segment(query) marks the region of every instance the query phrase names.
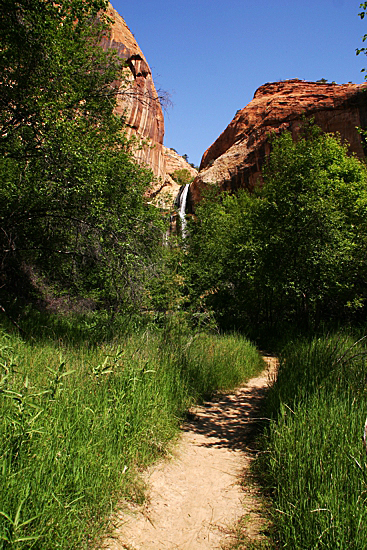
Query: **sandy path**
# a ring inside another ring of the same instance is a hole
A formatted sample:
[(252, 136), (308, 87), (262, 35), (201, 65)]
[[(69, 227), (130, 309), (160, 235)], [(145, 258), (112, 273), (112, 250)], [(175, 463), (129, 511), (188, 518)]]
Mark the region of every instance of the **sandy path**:
[[(274, 360), (265, 357), (268, 367), (260, 376), (252, 379), (244, 387), (237, 390), (234, 394), (221, 396), (217, 399), (193, 410), (193, 418), (182, 427), (182, 436), (173, 451), (171, 461), (164, 460), (152, 467), (144, 477), (149, 488), (148, 499), (143, 506), (133, 507), (118, 514), (117, 521), (119, 526), (104, 548), (110, 550), (130, 549), (135, 550), (198, 550), (222, 548), (233, 535), (231, 528), (246, 513), (254, 510), (258, 506), (251, 489), (241, 485), (241, 480), (252, 459), (252, 453), (247, 447), (251, 432), (254, 426), (260, 403), (269, 381), (269, 373), (274, 372)], [(248, 530), (256, 535), (256, 524)]]

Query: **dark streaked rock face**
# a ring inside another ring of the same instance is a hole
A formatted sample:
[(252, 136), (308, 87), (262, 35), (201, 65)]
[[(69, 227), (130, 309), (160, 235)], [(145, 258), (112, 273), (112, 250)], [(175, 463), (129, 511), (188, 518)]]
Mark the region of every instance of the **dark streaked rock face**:
[(114, 48), (127, 64), (126, 76), (128, 80), (128, 86), (122, 84), (116, 112), (120, 115), (124, 114), (127, 124), (129, 137), (135, 135), (144, 141), (148, 141), (149, 145), (135, 151), (135, 157), (149, 166), (157, 177), (165, 178), (165, 152), (163, 147), (164, 127), (164, 119), (161, 106), (149, 66), (133, 35), (123, 19), (110, 4), (108, 10), (108, 16), (114, 21), (110, 37), (103, 40), (102, 45), (105, 49)]

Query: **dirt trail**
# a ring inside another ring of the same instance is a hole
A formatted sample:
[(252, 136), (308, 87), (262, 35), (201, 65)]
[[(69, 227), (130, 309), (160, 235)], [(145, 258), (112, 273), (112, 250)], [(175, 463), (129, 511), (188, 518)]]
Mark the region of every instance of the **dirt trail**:
[(117, 519), (118, 526), (113, 537), (103, 547), (107, 550), (198, 550), (222, 548), (233, 538), (233, 527), (242, 516), (249, 514), (248, 534), (255, 538), (261, 526), (256, 510), (259, 506), (252, 487), (240, 486), (244, 473), (249, 467), (253, 454), (247, 446), (258, 415), (259, 407), (270, 377), (274, 375), (276, 364), (275, 358), (264, 358), (268, 368), (258, 377), (254, 378), (233, 394), (220, 396), (215, 400), (193, 410), (192, 419), (181, 428), (183, 432), (178, 444), (173, 450), (171, 461), (164, 460), (152, 467), (144, 476), (149, 489), (147, 501), (143, 506), (136, 506), (119, 513)]

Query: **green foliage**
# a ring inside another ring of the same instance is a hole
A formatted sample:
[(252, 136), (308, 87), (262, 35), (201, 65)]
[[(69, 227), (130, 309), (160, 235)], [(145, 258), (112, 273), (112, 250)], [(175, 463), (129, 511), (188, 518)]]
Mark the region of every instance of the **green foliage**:
[[(367, 9), (367, 2), (362, 2), (359, 7), (363, 10), (358, 14), (361, 19), (364, 19), (367, 13), (366, 11)], [(356, 54), (358, 55), (362, 53), (366, 54), (366, 48), (362, 47), (364, 48), (357, 48), (356, 50)], [(367, 39), (367, 34), (365, 34), (362, 39), (362, 40), (364, 43)], [(361, 72), (365, 72), (366, 70), (367, 69), (362, 69)]]
[(344, 307), (353, 300), (365, 297), (365, 272), (364, 268), (367, 194), (367, 173), (363, 164), (355, 158), (347, 155), (347, 147), (342, 145), (338, 137), (321, 134), (317, 128), (306, 128), (306, 134), (295, 143), (287, 132), (273, 143), (273, 150), (264, 173), (264, 186), (262, 190), (256, 228), (262, 247), (262, 267), (264, 287), (268, 301), (274, 296), (271, 306), (283, 315), (293, 315), (307, 323), (311, 318), (316, 322), (321, 318), (342, 314)]
[[(131, 336), (124, 335), (111, 343), (101, 342), (96, 347), (80, 341), (79, 345), (60, 344), (60, 340), (75, 342), (76, 326), (60, 333), (55, 330), (55, 338), (29, 343), (0, 331), (0, 548), (26, 548), (49, 549), (91, 548), (95, 537), (101, 536), (116, 503), (123, 497), (136, 500), (142, 497), (136, 472), (164, 453), (168, 442), (177, 434), (180, 421), (191, 404), (208, 396), (218, 390), (228, 389), (262, 370), (262, 360), (255, 348), (242, 337), (210, 335), (189, 332), (173, 320), (161, 331), (149, 331)], [(233, 367), (228, 370), (228, 360)]]
[(104, 52), (99, 44), (110, 30), (103, 11), (108, 5), (104, 0), (67, 0), (60, 5), (48, 0), (20, 0), (3, 2), (0, 21), (2, 41), (0, 56), (0, 87), (3, 105), (0, 120), (0, 168), (4, 178), (0, 198), (0, 254), (2, 269), (2, 289), (19, 296), (27, 293), (26, 283), (39, 289), (44, 284), (53, 285), (57, 293), (66, 292), (71, 296), (87, 298), (96, 305), (112, 308), (139, 305), (148, 265), (153, 263), (161, 233), (161, 223), (157, 211), (144, 200), (144, 193), (152, 178), (152, 174), (134, 162), (131, 155), (131, 145), (125, 137), (123, 120), (114, 115), (118, 82), (124, 83), (124, 65), (114, 51)]
[(265, 474), (263, 481), (271, 492), (273, 503), (271, 512), (279, 546), (297, 549), (316, 548), (345, 548), (364, 549), (367, 543), (366, 514), (366, 496), (367, 466), (365, 452), (361, 439), (367, 404), (365, 389), (366, 381), (365, 363), (367, 352), (364, 339), (356, 342), (347, 334), (340, 333), (307, 340), (292, 341), (282, 352), (277, 380), (269, 391), (265, 415), (272, 418), (262, 441), (267, 451), (259, 456), (258, 465)]
[(174, 171), (171, 175), (171, 176), (178, 184), (183, 185), (187, 184), (192, 182), (193, 178), (190, 173), (188, 169), (179, 169)]
[(215, 194), (202, 202), (197, 208), (197, 219), (190, 228), (188, 266), (194, 299), (200, 300), (203, 307), (213, 308), (223, 325), (254, 331), (258, 335), (262, 328), (268, 331), (288, 322), (301, 327), (317, 326), (322, 320), (345, 317), (364, 307), (367, 280), (365, 267), (367, 219), (367, 173), (364, 165), (356, 158), (347, 154), (347, 147), (342, 145), (338, 137), (322, 134), (318, 128), (305, 123), (302, 136), (295, 142), (287, 131), (272, 141), (272, 152), (263, 173), (265, 184), (252, 195), (243, 192), (235, 196)]
[(171, 315), (180, 311), (186, 300), (183, 293), (185, 281), (182, 273), (180, 267), (183, 255), (183, 251), (181, 247), (175, 245), (171, 247), (167, 246), (162, 249), (160, 260), (147, 283), (147, 307), (152, 307), (154, 311), (155, 321), (159, 324), (165, 319), (167, 315)]
[(248, 379), (261, 371), (265, 365), (257, 350), (249, 341), (237, 334), (216, 335), (205, 333), (199, 333), (192, 341), (184, 355), (182, 363), (186, 372), (187, 379), (190, 389), (190, 393), (198, 400), (211, 396), (214, 388), (221, 391), (227, 391), (240, 385), (244, 379), (244, 375)]
[(191, 300), (197, 310), (208, 314), (215, 312), (216, 317), (222, 326), (244, 328), (239, 325), (242, 314), (250, 305), (254, 297), (243, 284), (244, 278), (251, 282), (254, 251), (252, 245), (252, 219), (254, 198), (245, 192), (240, 192), (236, 195), (225, 194), (220, 195), (217, 189), (213, 188), (196, 207), (196, 216), (194, 220), (189, 221), (189, 232), (187, 253), (185, 257), (187, 278), (190, 283), (190, 294)]

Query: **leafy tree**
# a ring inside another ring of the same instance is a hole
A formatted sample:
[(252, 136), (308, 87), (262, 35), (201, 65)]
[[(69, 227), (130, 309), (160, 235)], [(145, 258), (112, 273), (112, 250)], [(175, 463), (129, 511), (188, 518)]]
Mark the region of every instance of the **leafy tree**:
[(255, 205), (255, 198), (244, 191), (239, 191), (237, 195), (233, 195), (226, 193), (220, 194), (218, 189), (211, 185), (212, 189), (204, 195), (202, 201), (196, 206), (195, 217), (189, 221), (189, 227), (185, 268), (187, 279), (191, 285), (189, 291), (193, 307), (207, 314), (214, 314), (222, 327), (230, 328), (242, 326), (247, 322), (247, 316), (253, 300), (253, 293), (249, 290), (253, 280), (254, 259), (256, 255), (252, 235), (253, 216)]
[[(359, 7), (363, 10), (358, 14), (361, 19), (364, 19), (367, 14), (367, 2), (362, 2)], [(356, 54), (358, 55), (362, 53), (366, 54), (367, 50), (367, 49), (363, 47), (361, 48), (357, 48), (356, 50)], [(367, 38), (367, 34), (365, 34), (362, 39), (363, 42), (366, 42)], [(362, 72), (365, 72), (366, 70), (367, 69), (362, 69)]]
[(7, 157), (18, 158), (32, 158), (38, 153), (43, 156), (45, 137), (49, 137), (52, 129), (68, 120), (87, 119), (89, 123), (95, 123), (111, 112), (110, 98), (114, 96), (116, 90), (110, 85), (120, 72), (121, 64), (114, 52), (105, 53), (96, 45), (109, 28), (101, 10), (107, 6), (104, 0), (85, 2), (78, 0), (67, 0), (58, 5), (47, 0), (4, 0), (1, 5), (0, 29), (2, 42), (0, 57), (1, 83), (1, 152)]
[(0, 89), (1, 93), (0, 136), (0, 167), (4, 181), (0, 195), (0, 254), (2, 269), (2, 288), (17, 294), (24, 292), (24, 276), (30, 283), (42, 277), (57, 288), (77, 296), (88, 296), (98, 303), (114, 308), (140, 301), (146, 272), (158, 250), (161, 222), (155, 209), (144, 200), (144, 193), (153, 175), (133, 161), (130, 144), (124, 135), (124, 121), (113, 114), (119, 86), (124, 80), (124, 64), (114, 51), (104, 52), (99, 43), (109, 31), (109, 22), (105, 14), (106, 0), (64, 0), (60, 3), (44, 0), (3, 0), (0, 10), (0, 29), (2, 44), (0, 55)]
[(365, 245), (367, 194), (367, 175), (365, 167), (357, 158), (348, 155), (347, 146), (342, 144), (339, 137), (324, 134), (316, 127), (306, 125), (303, 135), (295, 142), (287, 131), (273, 142), (273, 150), (264, 172), (264, 185), (259, 195), (260, 200), (255, 223), (256, 236), (262, 248), (261, 263), (258, 267), (264, 297), (269, 303), (269, 310), (273, 317), (293, 318), (306, 323), (311, 319), (315, 322), (333, 315), (341, 315), (348, 302), (364, 300), (366, 289), (366, 275), (363, 257), (366, 251)]
[(318, 128), (305, 123), (303, 134), (294, 142), (289, 131), (273, 139), (270, 157), (264, 171), (264, 185), (252, 195), (242, 192), (236, 196), (226, 194), (206, 200), (198, 206), (196, 220), (191, 225), (187, 258), (193, 298), (201, 301), (202, 307), (212, 307), (223, 326), (240, 328), (258, 333), (262, 328), (275, 328), (287, 322), (305, 326), (335, 317), (339, 318), (363, 306), (367, 296), (366, 248), (367, 220), (367, 174), (365, 166), (356, 158), (348, 155), (347, 148), (337, 137), (322, 133)]
[(178, 184), (183, 185), (187, 184), (192, 182), (193, 178), (190, 173), (191, 172), (187, 169), (178, 169), (173, 172), (171, 176)]

